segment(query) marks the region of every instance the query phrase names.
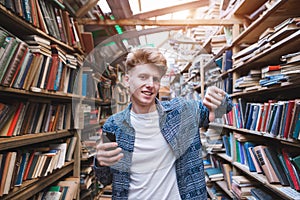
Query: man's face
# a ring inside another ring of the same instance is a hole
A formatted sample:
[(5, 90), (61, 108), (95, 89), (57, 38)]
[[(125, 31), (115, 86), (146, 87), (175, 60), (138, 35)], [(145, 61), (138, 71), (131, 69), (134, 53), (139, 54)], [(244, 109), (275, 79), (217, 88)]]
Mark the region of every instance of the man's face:
[(152, 109), (155, 104), (155, 97), (157, 96), (160, 86), (161, 75), (160, 71), (155, 65), (151, 64), (142, 64), (136, 66), (132, 69), (129, 72), (127, 76), (127, 80), (129, 87), (129, 91), (131, 96), (131, 100), (133, 104), (133, 109), (137, 108), (140, 110), (145, 110), (149, 109), (148, 112)]

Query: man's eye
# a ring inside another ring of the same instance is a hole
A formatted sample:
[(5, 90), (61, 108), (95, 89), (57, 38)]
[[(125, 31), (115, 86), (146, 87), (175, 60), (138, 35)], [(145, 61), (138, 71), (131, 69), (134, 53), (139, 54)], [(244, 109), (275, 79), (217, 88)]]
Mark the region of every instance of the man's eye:
[(141, 75), (140, 77), (143, 81), (144, 79), (145, 81), (146, 77), (145, 75)]

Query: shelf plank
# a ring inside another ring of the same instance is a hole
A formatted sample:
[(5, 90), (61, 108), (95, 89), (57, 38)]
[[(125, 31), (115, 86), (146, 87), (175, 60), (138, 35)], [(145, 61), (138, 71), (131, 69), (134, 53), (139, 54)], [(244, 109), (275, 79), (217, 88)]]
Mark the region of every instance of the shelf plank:
[(15, 148), (19, 147), (47, 141), (57, 139), (73, 136), (75, 134), (70, 131), (64, 130), (63, 131), (51, 132), (45, 133), (27, 134), (22, 136), (18, 136), (7, 138), (1, 138), (0, 143), (0, 150), (3, 150)]
[(235, 15), (248, 15), (252, 13), (262, 6), (268, 0), (250, 0), (252, 1), (246, 0), (242, 0), (237, 7), (234, 12)]
[(264, 87), (260, 89), (256, 90), (249, 91), (237, 92), (230, 95), (232, 98), (243, 97), (244, 97), (251, 94), (251, 95), (258, 96), (264, 94), (270, 93), (283, 91), (286, 90), (299, 89), (300, 85), (299, 84), (287, 83), (282, 83), (281, 85), (267, 88), (268, 87)]
[(13, 96), (17, 95), (19, 98), (19, 96), (30, 97), (38, 97), (58, 99), (71, 100), (79, 99), (82, 97), (79, 95), (74, 94), (59, 92), (60, 91), (55, 92), (47, 91), (46, 90), (42, 92), (33, 92), (25, 90), (18, 89), (6, 87), (0, 86), (0, 94), (2, 93), (6, 95), (6, 96), (10, 95)]
[(233, 199), (234, 197), (234, 196), (231, 191), (227, 188), (227, 185), (225, 181), (216, 181), (216, 183), (229, 197)]
[(277, 194), (281, 196), (283, 198), (289, 200), (293, 200), (294, 198), (283, 192), (278, 188), (280, 188), (285, 187), (279, 184), (270, 184), (267, 180), (266, 176), (262, 174), (258, 174), (253, 172), (250, 172), (248, 167), (237, 162), (233, 162), (234, 167), (235, 166), (250, 176), (257, 180), (261, 183), (266, 187), (273, 191)]
[(19, 187), (15, 187), (9, 194), (2, 197), (1, 196), (1, 200), (14, 200), (27, 199), (31, 197), (35, 194), (57, 181), (64, 176), (73, 171), (73, 162), (67, 162), (64, 167), (58, 170), (56, 170), (51, 174), (45, 177), (43, 177), (36, 179), (26, 181)]
[(260, 67), (260, 68), (267, 65), (275, 65), (279, 63), (281, 63), (280, 59), (282, 55), (285, 55), (299, 50), (300, 40), (300, 29), (292, 34), (280, 41), (274, 44), (269, 48), (260, 53), (257, 54), (252, 57), (246, 61), (241, 65), (233, 68), (232, 71), (248, 71), (251, 69)]
[(250, 134), (255, 135), (266, 138), (267, 139), (275, 140), (279, 141), (283, 144), (300, 148), (300, 141), (291, 139), (287, 138), (289, 139), (275, 137), (268, 133), (261, 132), (257, 131), (250, 130), (242, 128), (237, 128), (229, 125), (213, 123), (210, 123), (209, 126), (216, 127), (220, 127), (228, 129), (234, 131), (242, 133)]
[[(286, 19), (290, 17), (298, 17), (300, 14), (300, 10), (298, 9), (299, 5), (299, 1), (297, 0), (280, 0), (276, 2), (275, 2), (269, 10), (263, 14), (248, 27), (233, 41), (233, 45), (244, 43), (251, 43), (249, 44), (256, 42), (259, 38), (259, 37), (267, 28), (276, 26)], [(253, 3), (251, 0), (249, 3)]]

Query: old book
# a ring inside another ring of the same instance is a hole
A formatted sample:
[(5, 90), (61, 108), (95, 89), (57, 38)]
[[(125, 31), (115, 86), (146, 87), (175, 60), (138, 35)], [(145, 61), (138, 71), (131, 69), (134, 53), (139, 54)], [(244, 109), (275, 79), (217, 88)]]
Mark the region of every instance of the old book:
[(18, 172), (17, 178), (15, 184), (15, 186), (19, 186), (22, 185), (23, 181), (23, 178), (26, 167), (28, 162), (28, 157), (29, 159), (30, 153), (28, 152), (24, 152), (26, 153), (22, 153), (22, 157), (19, 171)]
[(28, 49), (28, 47), (26, 43), (24, 42), (20, 42), (10, 62), (0, 83), (4, 86), (9, 86), (14, 76), (17, 72), (20, 67), (20, 65), (24, 58)]
[(287, 168), (290, 176), (293, 183), (293, 188), (298, 191), (300, 190), (300, 184), (297, 179), (296, 176), (295, 172), (292, 165), (290, 158), (291, 160), (291, 158), (288, 152), (284, 147), (282, 150), (282, 155), (283, 157)]
[(57, 164), (56, 164), (55, 168), (62, 168), (64, 166), (65, 162), (66, 155), (67, 151), (67, 143), (59, 143), (55, 144), (50, 144), (50, 148), (52, 149), (56, 149), (60, 151), (60, 152)]
[(18, 120), (22, 111), (24, 106), (25, 106), (24, 102), (20, 102), (17, 107), (17, 108), (16, 112), (15, 112), (9, 127), (6, 134), (8, 136), (13, 136), (13, 133), (17, 125)]
[(22, 6), (24, 15), (24, 19), (30, 23), (32, 23), (31, 9), (30, 0), (22, 0)]
[(37, 72), (41, 64), (42, 60), (42, 55), (39, 53), (35, 53), (36, 58), (33, 62), (27, 74), (23, 87), (25, 90), (29, 90), (31, 86), (35, 76), (37, 75)]
[(295, 103), (292, 114), (293, 115), (291, 119), (291, 123), (290, 125), (288, 137), (291, 138), (293, 138), (293, 133), (295, 129), (296, 124), (298, 120), (300, 111), (300, 99), (295, 99)]
[[(24, 81), (25, 77), (24, 73), (26, 74), (28, 70), (33, 58), (33, 54), (29, 51), (28, 50), (25, 56), (24, 60), (16, 76), (15, 78), (14, 76), (14, 80), (11, 83), (10, 87), (17, 88), (21, 88), (22, 86), (22, 81)], [(23, 77), (24, 75), (24, 79)]]
[(4, 192), (4, 188), (5, 184), (7, 178), (10, 165), (10, 161), (12, 156), (12, 152), (7, 152), (5, 158), (5, 160), (1, 168), (3, 169), (1, 169), (2, 171), (2, 175), (0, 183), (0, 197), (3, 196)]
[(49, 74), (46, 88), (48, 90), (54, 90), (54, 86), (57, 72), (59, 65), (60, 61), (61, 63), (59, 56), (58, 58), (58, 54), (52, 54), (52, 63), (51, 65)]
[(289, 134), (289, 130), (292, 118), (293, 109), (295, 104), (295, 100), (289, 100), (286, 118), (286, 121), (284, 130), (283, 134), (284, 138), (288, 138)]
[[(13, 172), (16, 160), (17, 152), (10, 152), (11, 154), (7, 172), (4, 186), (3, 190), (3, 194), (8, 194), (11, 188), (11, 183), (14, 171)], [(1, 187), (2, 189), (2, 184)]]
[(34, 149), (31, 153), (30, 151), (30, 153), (27, 164), (24, 170), (23, 181), (27, 180), (28, 178), (29, 171), (34, 159), (35, 151)]
[(60, 200), (61, 198), (62, 193), (63, 189), (62, 187), (58, 186), (50, 186), (49, 190), (46, 192), (43, 198), (45, 200)]
[(282, 166), (275, 150), (269, 147), (266, 147), (264, 150), (277, 176), (279, 180), (281, 185), (286, 186), (290, 185), (287, 177), (284, 171), (283, 166)]
[(250, 147), (248, 148), (249, 152), (249, 153), (253, 162), (256, 172), (260, 174), (263, 173), (262, 168), (258, 160), (258, 158), (254, 150), (254, 147)]
[(17, 38), (11, 36), (7, 36), (9, 37), (6, 37), (6, 44), (5, 49), (1, 58), (0, 59), (0, 67), (1, 65), (0, 72), (0, 79), (1, 81), (4, 76), (9, 64), (15, 53), (15, 52), (17, 49), (20, 42), (21, 41)]
[(44, 18), (39, 2), (39, 0), (31, 0), (36, 2), (34, 2), (35, 4), (36, 9), (39, 25), (40, 29), (47, 34), (49, 34), (49, 32)]
[(266, 155), (264, 149), (268, 147), (261, 145), (260, 145), (253, 148), (258, 158), (259, 163), (262, 168), (263, 171), (265, 175), (266, 176), (269, 183), (279, 183), (279, 180), (274, 170), (274, 169), (271, 164), (270, 161)]
[(69, 144), (67, 147), (66, 159), (64, 160), (68, 161), (71, 161), (73, 158), (73, 156), (75, 149), (77, 141), (77, 137), (73, 136), (73, 138), (72, 136)]
[(74, 200), (72, 199), (76, 198), (77, 193), (78, 189), (78, 182), (80, 181), (66, 180), (61, 180), (63, 181), (59, 181), (57, 185), (61, 187), (68, 187), (67, 194), (66, 192), (65, 200)]

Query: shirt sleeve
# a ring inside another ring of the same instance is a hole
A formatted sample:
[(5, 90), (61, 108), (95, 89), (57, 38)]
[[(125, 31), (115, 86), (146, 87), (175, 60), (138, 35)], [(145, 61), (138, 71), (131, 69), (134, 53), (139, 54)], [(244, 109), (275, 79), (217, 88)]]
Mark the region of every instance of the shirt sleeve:
[(112, 182), (112, 173), (110, 169), (110, 167), (104, 166), (99, 166), (96, 157), (94, 157), (94, 162), (93, 166), (95, 173), (95, 175), (98, 181), (105, 186), (111, 184)]

